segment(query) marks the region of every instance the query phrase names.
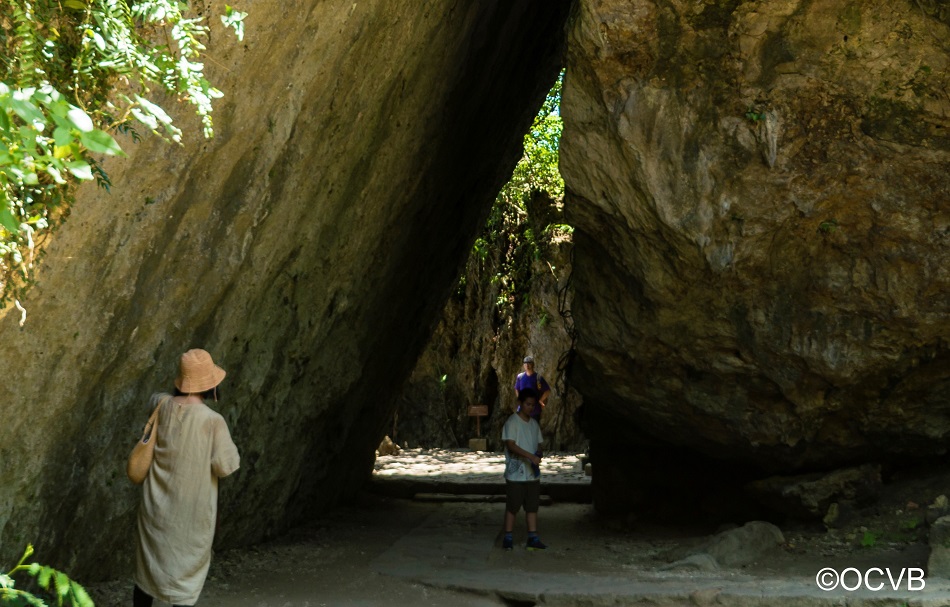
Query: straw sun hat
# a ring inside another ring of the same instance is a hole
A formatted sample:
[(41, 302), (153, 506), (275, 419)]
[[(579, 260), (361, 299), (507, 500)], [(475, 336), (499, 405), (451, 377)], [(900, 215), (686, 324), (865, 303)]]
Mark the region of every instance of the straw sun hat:
[(214, 363), (210, 354), (202, 349), (192, 349), (181, 355), (179, 374), (175, 381), (175, 385), (181, 392), (186, 394), (203, 393), (217, 386), (224, 379), (226, 372)]

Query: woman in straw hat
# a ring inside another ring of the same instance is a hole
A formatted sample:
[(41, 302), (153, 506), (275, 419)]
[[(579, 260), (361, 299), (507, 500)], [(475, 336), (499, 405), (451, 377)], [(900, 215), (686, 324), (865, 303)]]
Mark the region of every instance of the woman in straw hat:
[(153, 461), (143, 485), (143, 493), (138, 516), (138, 539), (133, 607), (150, 607), (154, 597), (176, 606), (195, 605), (208, 573), (217, 515), (218, 479), (229, 475), (239, 468), (240, 458), (223, 417), (204, 404), (204, 400), (218, 400), (218, 386), (227, 373), (214, 363), (209, 353), (200, 349), (192, 349), (182, 355), (174, 395), (156, 394), (152, 398), (160, 406)]

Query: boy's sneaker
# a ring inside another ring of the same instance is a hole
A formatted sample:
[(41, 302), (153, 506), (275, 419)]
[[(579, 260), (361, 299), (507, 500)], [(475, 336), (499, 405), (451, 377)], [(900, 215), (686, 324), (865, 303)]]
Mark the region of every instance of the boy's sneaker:
[(548, 547), (540, 541), (539, 537), (535, 537), (529, 538), (526, 546), (526, 550), (530, 551), (539, 550), (543, 550)]
[(503, 540), (503, 549), (509, 551), (513, 549), (513, 539), (506, 536)]

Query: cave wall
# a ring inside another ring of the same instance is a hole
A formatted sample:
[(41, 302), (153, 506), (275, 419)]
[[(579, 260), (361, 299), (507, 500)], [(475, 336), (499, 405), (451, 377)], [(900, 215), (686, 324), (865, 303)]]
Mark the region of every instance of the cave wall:
[(575, 230), (575, 319), (578, 330), (578, 362), (572, 379), (585, 398), (597, 484), (597, 442), (607, 463), (616, 444), (640, 445), (634, 461), (662, 461), (661, 453), (689, 448), (695, 457), (722, 461), (723, 471), (738, 463), (766, 471), (827, 468), (846, 462), (944, 453), (950, 433), (950, 186), (949, 9), (942, 3), (823, 0), (701, 2), (580, 0), (569, 30), (560, 167), (566, 184), (565, 210)]
[(123, 142), (131, 157), (104, 163), (114, 183), (111, 193), (84, 185), (70, 217), (47, 244), (35, 284), (22, 302), (28, 312), (25, 325), (11, 306), (0, 312), (0, 419), (0, 562), (13, 563), (28, 541), (37, 545), (37, 558), (89, 580), (130, 571), (138, 490), (124, 479), (124, 462), (147, 417), (146, 404), (151, 392), (171, 389), (180, 353), (191, 347), (205, 347), (228, 372), (220, 405), (243, 457), (240, 471), (222, 483), (220, 547), (255, 541), (352, 495), (368, 477), (379, 433), (391, 416), (394, 394), (428, 337), (494, 197), (520, 155), (520, 141), (559, 70), (568, 3), (535, 0), (462, 3), (410, 0), (356, 2), (284, 0), (256, 2), (248, 7), (245, 42), (236, 42), (213, 21), (207, 66), (210, 78), (226, 95), (215, 107), (216, 138), (205, 143), (192, 116), (180, 115), (188, 143), (183, 149), (148, 137), (140, 143)]

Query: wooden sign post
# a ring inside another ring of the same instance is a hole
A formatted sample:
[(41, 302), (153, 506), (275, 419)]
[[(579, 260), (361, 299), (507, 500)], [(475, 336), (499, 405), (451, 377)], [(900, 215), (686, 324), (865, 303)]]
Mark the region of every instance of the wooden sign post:
[(469, 449), (475, 451), (483, 451), (487, 450), (487, 439), (481, 438), (480, 425), (480, 420), (482, 416), (488, 416), (488, 405), (471, 405), (468, 409), (468, 416), (476, 418), (476, 438), (469, 440)]

